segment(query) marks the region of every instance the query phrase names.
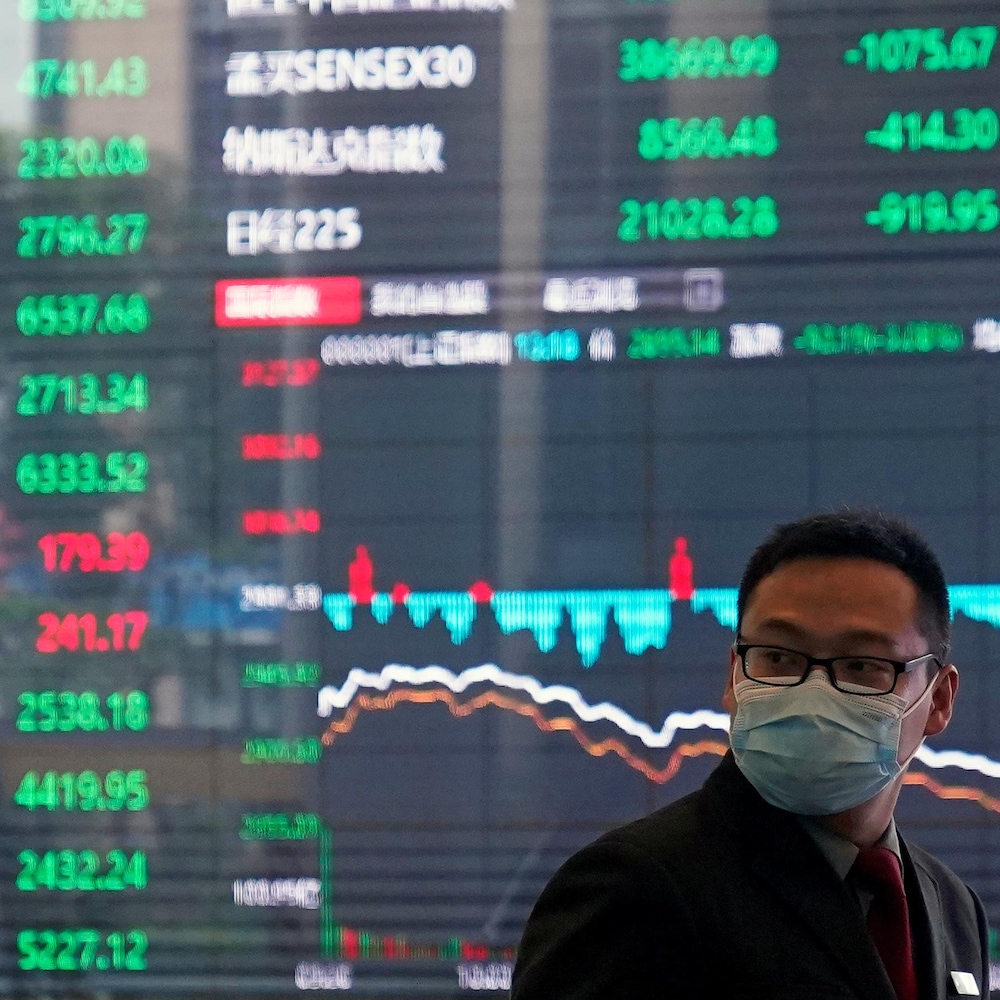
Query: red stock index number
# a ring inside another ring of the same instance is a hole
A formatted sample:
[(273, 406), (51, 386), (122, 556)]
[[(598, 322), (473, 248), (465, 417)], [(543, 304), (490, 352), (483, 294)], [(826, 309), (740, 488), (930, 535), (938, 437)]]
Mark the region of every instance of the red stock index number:
[(96, 615), (89, 613), (79, 615), (72, 613), (61, 616), (51, 612), (44, 612), (38, 616), (38, 624), (43, 629), (35, 644), (39, 653), (76, 652), (134, 651), (139, 649), (148, 623), (148, 613), (140, 610), (131, 610), (120, 613), (113, 613), (100, 621)]
[(242, 383), (244, 387), (306, 386), (315, 382), (323, 367), (318, 359), (309, 357), (290, 359), (281, 358), (244, 361), (242, 367)]
[(45, 572), (69, 572), (75, 570), (82, 572), (138, 572), (146, 567), (150, 554), (150, 544), (146, 535), (137, 531), (127, 533), (111, 532), (103, 538), (92, 532), (64, 532), (48, 533), (38, 541), (38, 547), (42, 552)]

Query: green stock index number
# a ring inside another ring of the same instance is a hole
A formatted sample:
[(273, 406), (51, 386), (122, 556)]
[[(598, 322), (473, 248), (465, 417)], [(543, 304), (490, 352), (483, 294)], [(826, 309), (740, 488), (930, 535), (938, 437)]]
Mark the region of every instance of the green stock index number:
[(779, 229), (779, 220), (775, 200), (767, 195), (754, 198), (740, 195), (728, 203), (719, 197), (642, 201), (632, 198), (622, 201), (619, 207), (622, 218), (617, 233), (619, 241), (633, 243), (645, 240), (749, 239), (772, 237)]
[(889, 113), (880, 128), (869, 130), (865, 135), (865, 143), (893, 152), (929, 150), (949, 152), (988, 151), (993, 149), (1000, 139), (1000, 118), (994, 109), (985, 107), (980, 109), (958, 108), (951, 112), (949, 121), (945, 111), (937, 109), (924, 114), (916, 111), (906, 113), (895, 111)]
[(680, 119), (672, 118), (662, 120), (647, 119), (639, 126), (638, 153), (644, 160), (719, 159), (740, 156), (768, 157), (774, 154), (778, 148), (777, 126), (774, 118), (768, 115), (742, 117), (732, 129), (721, 117)]
[(960, 26), (948, 38), (944, 29), (938, 27), (890, 29), (883, 32), (869, 32), (860, 37), (856, 47), (846, 50), (843, 58), (846, 65), (863, 65), (867, 71), (892, 73), (917, 70), (936, 71), (986, 69), (989, 64), (998, 33), (996, 25)]
[(630, 342), (626, 352), (629, 358), (640, 360), (675, 359), (709, 356), (718, 356), (721, 352), (721, 335), (718, 327), (683, 328), (679, 327), (640, 327), (632, 329)]
[(12, 798), (15, 804), (30, 811), (41, 809), (49, 811), (141, 811), (148, 807), (150, 799), (147, 781), (147, 773), (143, 770), (112, 770), (103, 775), (91, 770), (78, 772), (26, 772)]
[(142, 250), (149, 224), (149, 216), (143, 212), (114, 213), (101, 222), (95, 215), (89, 214), (81, 217), (48, 215), (23, 217), (18, 223), (22, 235), (17, 244), (17, 256), (24, 258), (50, 257), (57, 253), (62, 256), (123, 256), (136, 254)]
[(101, 177), (138, 176), (146, 173), (149, 166), (149, 157), (146, 140), (143, 136), (134, 135), (127, 139), (120, 136), (112, 136), (103, 143), (92, 137), (54, 137), (26, 138), (19, 143), (22, 155), (17, 171), (18, 177), (24, 180), (50, 180)]
[(55, 97), (75, 98), (80, 97), (108, 98), (113, 97), (138, 98), (147, 92), (149, 84), (147, 64), (140, 56), (114, 58), (106, 71), (102, 71), (93, 59), (63, 60), (48, 58), (36, 60), (27, 64), (18, 83), (18, 92), (32, 99), (43, 100)]
[(58, 409), (61, 413), (85, 415), (106, 414), (119, 414), (130, 410), (140, 412), (148, 408), (148, 380), (144, 373), (129, 375), (118, 372), (111, 372), (104, 376), (88, 373), (76, 375), (60, 375), (56, 373), (25, 374), (20, 380), (22, 393), (16, 405), (16, 412), (22, 416), (32, 417), (52, 414)]
[(140, 732), (148, 727), (150, 720), (149, 696), (143, 691), (114, 692), (102, 699), (96, 691), (67, 691), (43, 690), (22, 692), (18, 698), (20, 709), (15, 724), (18, 731), (26, 733), (50, 733), (124, 731)]
[(59, 20), (111, 20), (127, 18), (138, 19), (146, 16), (145, 0), (19, 0), (18, 11), (20, 18), (27, 21), (53, 22)]
[(149, 464), (147, 455), (143, 452), (112, 451), (102, 458), (95, 452), (71, 453), (28, 453), (18, 461), (15, 473), (16, 481), (22, 493), (30, 495), (114, 493), (129, 492), (145, 492)]
[(144, 851), (136, 851), (130, 855), (121, 850), (109, 850), (103, 855), (91, 849), (72, 850), (48, 850), (40, 854), (32, 850), (23, 850), (16, 856), (21, 868), (15, 879), (16, 889), (26, 892), (42, 890), (63, 891), (121, 891), (131, 888), (139, 890), (147, 888), (147, 857)]
[(646, 39), (624, 38), (619, 45), (620, 62), (617, 76), (626, 83), (656, 80), (745, 78), (751, 76), (765, 77), (773, 73), (778, 63), (779, 45), (771, 35), (762, 34), (755, 37), (740, 35), (728, 40), (716, 36), (686, 38)]
[(905, 194), (887, 192), (881, 197), (877, 208), (866, 213), (865, 220), (868, 225), (879, 228), (886, 234), (894, 235), (903, 231), (933, 234), (946, 233), (991, 232), (1000, 224), (1000, 208), (997, 204), (996, 189), (988, 188), (975, 191), (962, 189), (950, 196), (938, 190)]
[(141, 971), (147, 968), (146, 952), (148, 948), (148, 937), (144, 931), (134, 929), (121, 932), (106, 932), (91, 928), (61, 930), (49, 929), (24, 929), (17, 934), (18, 966), (22, 971), (76, 972), (113, 970), (118, 971)]
[(932, 351), (955, 352), (964, 347), (964, 332), (962, 327), (956, 324), (928, 321), (910, 321), (905, 323), (890, 323), (878, 326), (862, 322), (845, 324), (815, 323), (807, 324), (793, 342), (793, 348), (812, 355), (857, 354), (873, 354), (881, 352), (891, 354), (906, 354), (927, 353)]
[(94, 293), (30, 295), (22, 299), (17, 306), (15, 319), (18, 330), (25, 336), (75, 336), (93, 333), (117, 335), (143, 333), (150, 323), (150, 311), (148, 301), (139, 293), (115, 293), (104, 299)]

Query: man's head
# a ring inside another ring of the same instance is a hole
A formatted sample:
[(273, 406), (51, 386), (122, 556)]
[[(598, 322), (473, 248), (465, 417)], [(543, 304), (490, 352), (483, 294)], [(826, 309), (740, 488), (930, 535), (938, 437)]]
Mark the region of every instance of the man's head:
[[(957, 669), (946, 662), (950, 633), (947, 592), (939, 563), (921, 537), (903, 523), (876, 513), (846, 511), (812, 516), (776, 529), (751, 557), (740, 585), (738, 642), (731, 652), (730, 673), (722, 702), (733, 717), (731, 737), (738, 764), (767, 800), (792, 812), (828, 816), (838, 832), (859, 844), (874, 843), (889, 823), (904, 769), (924, 738), (941, 732), (949, 723), (958, 682)], [(891, 751), (899, 764), (890, 766), (885, 755)]]
[(840, 512), (814, 515), (777, 527), (750, 557), (741, 580), (738, 597), (738, 631), (741, 627), (750, 600), (759, 583), (781, 565), (798, 559), (821, 558), (855, 558), (871, 560), (895, 567), (911, 580), (917, 591), (920, 627), (929, 647), (943, 663), (946, 659), (951, 639), (950, 609), (944, 575), (936, 557), (924, 539), (906, 523), (878, 512), (845, 510)]

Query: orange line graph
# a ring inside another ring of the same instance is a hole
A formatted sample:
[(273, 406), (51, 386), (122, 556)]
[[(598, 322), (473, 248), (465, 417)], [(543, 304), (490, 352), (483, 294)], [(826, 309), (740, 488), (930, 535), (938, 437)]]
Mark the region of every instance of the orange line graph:
[(679, 746), (662, 769), (658, 769), (633, 753), (617, 739), (592, 740), (577, 720), (569, 717), (547, 718), (536, 705), (503, 695), (495, 691), (487, 691), (466, 702), (460, 702), (452, 692), (446, 689), (426, 689), (398, 688), (384, 695), (357, 695), (342, 718), (331, 723), (322, 737), (323, 746), (330, 746), (338, 736), (352, 731), (361, 712), (390, 710), (405, 702), (423, 704), (444, 703), (455, 718), (464, 718), (488, 706), (498, 707), (532, 719), (542, 732), (570, 732), (586, 752), (598, 758), (612, 752), (650, 780), (660, 784), (667, 782), (677, 774), (684, 759), (698, 757), (707, 753), (722, 756), (727, 747), (719, 741), (707, 740)]
[[(357, 694), (341, 718), (331, 722), (321, 739), (324, 746), (330, 747), (338, 737), (350, 733), (363, 712), (389, 711), (404, 703), (421, 704), (442, 703), (455, 718), (466, 718), (484, 708), (492, 706), (530, 718), (542, 732), (569, 732), (586, 752), (597, 758), (613, 753), (632, 768), (657, 784), (664, 784), (676, 776), (684, 761), (708, 754), (722, 757), (729, 747), (718, 739), (678, 745), (663, 768), (657, 768), (631, 751), (619, 739), (592, 740), (577, 719), (563, 716), (548, 719), (537, 705), (504, 695), (496, 691), (486, 691), (467, 701), (460, 701), (451, 690), (440, 688), (418, 689), (401, 686), (384, 695)], [(922, 787), (942, 800), (963, 800), (972, 802), (1000, 816), (1000, 800), (977, 788), (943, 785), (925, 773), (910, 771), (904, 776), (904, 784)]]
[(923, 787), (937, 797), (943, 800), (960, 800), (971, 801), (992, 812), (1000, 814), (1000, 800), (975, 787), (950, 786), (941, 784), (924, 772), (915, 772), (911, 770), (905, 774), (903, 780), (904, 784)]

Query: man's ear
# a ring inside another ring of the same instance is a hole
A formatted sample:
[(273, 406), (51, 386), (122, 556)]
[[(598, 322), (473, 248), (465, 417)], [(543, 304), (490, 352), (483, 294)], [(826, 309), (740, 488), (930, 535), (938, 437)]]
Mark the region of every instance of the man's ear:
[(736, 710), (736, 703), (733, 688), (733, 680), (738, 663), (738, 659), (735, 649), (731, 649), (730, 654), (728, 675), (722, 698), (722, 705), (731, 716), (735, 714)]
[(935, 685), (931, 697), (931, 705), (924, 731), (924, 736), (933, 736), (943, 731), (947, 726), (952, 716), (954, 701), (959, 685), (959, 675), (956, 667), (952, 664), (948, 664), (942, 667), (934, 681)]

